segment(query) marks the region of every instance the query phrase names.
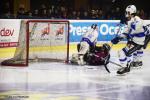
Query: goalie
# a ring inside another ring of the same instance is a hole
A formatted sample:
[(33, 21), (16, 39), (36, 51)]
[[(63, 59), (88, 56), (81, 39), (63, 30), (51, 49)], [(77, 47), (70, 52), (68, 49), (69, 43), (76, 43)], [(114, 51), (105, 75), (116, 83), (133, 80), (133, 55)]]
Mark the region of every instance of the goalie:
[(98, 36), (98, 29), (97, 24), (92, 24), (90, 29), (84, 34), (83, 34), (82, 38), (80, 42), (77, 46), (78, 53), (77, 54), (73, 54), (71, 59), (71, 63), (76, 63), (80, 65), (83, 65), (87, 63), (84, 61), (84, 55), (88, 53), (88, 52), (93, 50), (96, 44)]

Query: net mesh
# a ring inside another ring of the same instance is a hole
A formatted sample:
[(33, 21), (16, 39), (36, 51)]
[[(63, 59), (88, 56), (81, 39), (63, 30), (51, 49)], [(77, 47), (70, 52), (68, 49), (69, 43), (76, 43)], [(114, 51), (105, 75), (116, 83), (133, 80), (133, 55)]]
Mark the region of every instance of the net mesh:
[[(2, 65), (23, 65), (27, 65), (29, 60), (31, 61), (29, 62), (36, 61), (67, 61), (68, 59), (68, 38), (68, 25), (69, 25), (68, 21), (37, 21), (33, 20), (35, 21), (30, 21), (29, 20), (27, 25), (26, 23), (27, 21), (23, 21), (22, 20), (20, 30), (19, 37), (18, 39), (19, 43), (18, 47), (17, 47), (13, 58), (6, 60), (2, 62)], [(26, 31), (27, 28), (27, 33)]]

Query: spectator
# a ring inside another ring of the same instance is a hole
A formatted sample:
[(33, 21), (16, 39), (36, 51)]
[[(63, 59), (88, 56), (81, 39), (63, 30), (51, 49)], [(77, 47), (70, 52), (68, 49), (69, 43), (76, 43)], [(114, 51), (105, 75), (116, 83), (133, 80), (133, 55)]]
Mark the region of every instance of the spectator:
[(52, 11), (50, 7), (47, 11), (47, 17), (50, 18), (52, 17)]
[(42, 18), (47, 18), (47, 10), (45, 4), (42, 4), (39, 10), (39, 16)]
[(67, 11), (63, 12), (61, 18), (63, 19), (67, 19), (67, 12), (65, 12)]
[(33, 15), (31, 11), (27, 11), (29, 12), (26, 12), (26, 14), (30, 20), (31, 19), (33, 18)]
[(0, 18), (6, 18), (10, 19), (14, 18), (14, 15), (12, 13), (11, 15), (10, 6), (9, 2), (7, 2), (3, 4), (5, 5), (2, 6), (2, 11), (0, 13), (1, 13)]
[(9, 13), (11, 12), (9, 11), (5, 13), (1, 15), (0, 14), (0, 18), (5, 19), (11, 19), (15, 18), (13, 14)]
[(32, 14), (34, 18), (40, 17), (39, 16), (39, 11), (40, 10), (36, 9), (32, 12), (34, 13)]
[[(107, 7), (102, 5), (102, 4), (99, 6), (94, 6), (93, 5), (94, 9), (91, 9), (88, 5), (88, 10), (84, 10), (86, 9), (81, 7), (77, 12), (75, 8), (74, 10), (73, 4), (69, 4), (68, 1), (69, 0), (55, 0), (57, 1), (52, 1), (48, 3), (49, 7), (45, 7), (47, 6), (44, 4), (41, 5), (41, 7), (37, 7), (35, 10), (28, 12), (25, 11), (25, 6), (22, 4), (19, 5), (19, 8), (16, 15), (17, 15), (17, 18), (36, 18), (55, 18), (72, 19), (98, 19), (103, 20), (107, 19), (112, 20), (118, 20), (122, 19), (122, 15), (124, 15), (124, 13), (121, 8), (123, 8), (119, 5), (115, 5), (115, 3), (112, 8), (115, 8), (110, 10), (110, 8), (109, 3)], [(9, 5), (12, 3), (8, 2), (10, 0), (7, 0), (4, 4), (0, 3), (0, 18), (15, 18), (13, 12), (12, 8), (13, 6)], [(143, 19), (146, 19), (150, 17), (150, 14), (142, 9), (137, 12), (139, 16)]]
[(98, 15), (99, 19), (102, 19), (100, 20), (104, 19), (104, 14), (102, 9), (101, 8), (98, 12)]
[(98, 15), (97, 17), (98, 12), (95, 10), (91, 10), (90, 14), (91, 12), (91, 14), (90, 18), (93, 19), (98, 19)]
[(76, 19), (81, 19), (81, 12), (79, 11), (77, 11), (77, 14)]
[(74, 9), (71, 13), (72, 14), (68, 17), (71, 19), (76, 19), (77, 17), (77, 13)]
[(21, 18), (21, 19), (26, 17), (25, 10), (25, 6), (22, 4), (20, 4), (19, 7), (19, 9), (17, 13), (17, 18)]
[(83, 19), (89, 19), (89, 16), (87, 11), (84, 11), (83, 15)]
[(120, 9), (121, 8), (117, 7), (114, 12), (115, 18), (116, 20), (120, 20), (121, 18), (121, 14), (122, 14)]

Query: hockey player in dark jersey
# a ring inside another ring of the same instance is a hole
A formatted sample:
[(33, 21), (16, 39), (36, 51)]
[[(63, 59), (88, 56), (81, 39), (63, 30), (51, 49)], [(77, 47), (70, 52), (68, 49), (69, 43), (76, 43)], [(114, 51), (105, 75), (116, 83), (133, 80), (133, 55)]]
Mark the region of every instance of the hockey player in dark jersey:
[(92, 50), (84, 56), (84, 61), (89, 65), (103, 65), (108, 63), (109, 62), (110, 54), (109, 55), (110, 46), (109, 45), (105, 43), (106, 44), (104, 44), (101, 46), (97, 46), (93, 49), (95, 50)]
[[(90, 47), (89, 53), (88, 51), (84, 56), (83, 59), (86, 65), (94, 65), (92, 66), (104, 65), (104, 66), (108, 73), (109, 72), (110, 73), (109, 69), (107, 67), (108, 62), (109, 64), (110, 53), (109, 55), (110, 48), (109, 44), (106, 43), (101, 46)], [(78, 62), (78, 56), (76, 54), (72, 56), (71, 63), (74, 64), (78, 64), (77, 60)], [(79, 43), (77, 46), (77, 50), (79, 51), (80, 45)]]

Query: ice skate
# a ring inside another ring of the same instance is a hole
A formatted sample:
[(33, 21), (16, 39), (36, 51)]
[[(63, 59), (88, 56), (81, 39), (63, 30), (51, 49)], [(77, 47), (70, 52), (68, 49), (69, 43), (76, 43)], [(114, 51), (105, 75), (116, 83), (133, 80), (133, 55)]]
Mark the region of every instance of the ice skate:
[(140, 67), (144, 64), (143, 63), (142, 61), (139, 61), (135, 62), (131, 62), (131, 63), (130, 67), (134, 67), (135, 68)]
[(117, 71), (117, 74), (124, 74), (130, 72), (130, 64), (127, 64), (127, 67), (123, 67)]

